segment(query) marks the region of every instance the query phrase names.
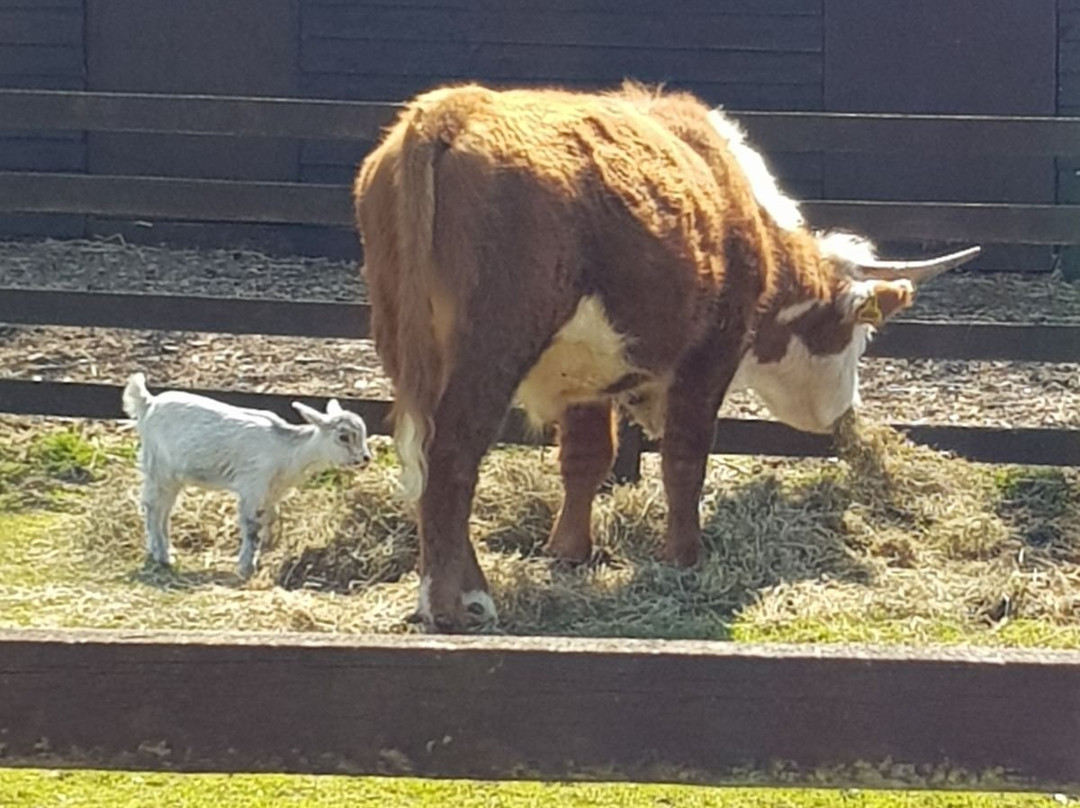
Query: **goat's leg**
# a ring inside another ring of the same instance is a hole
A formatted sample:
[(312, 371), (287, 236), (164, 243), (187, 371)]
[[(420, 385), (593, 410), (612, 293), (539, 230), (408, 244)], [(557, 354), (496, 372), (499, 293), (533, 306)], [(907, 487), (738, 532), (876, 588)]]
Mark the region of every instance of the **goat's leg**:
[(565, 561), (584, 562), (590, 557), (592, 546), (591, 525), (592, 505), (596, 494), (612, 467), (617, 441), (610, 401), (571, 406), (564, 412), (559, 425), (559, 457), (564, 493), (561, 509), (545, 549), (547, 553)]
[(182, 486), (172, 480), (158, 480), (149, 476), (143, 481), (142, 492), (142, 500), (146, 529), (147, 555), (156, 563), (167, 566), (171, 564), (171, 558), (169, 536), (169, 523), (170, 515)]
[(689, 355), (681, 365), (669, 390), (663, 438), (661, 444), (662, 474), (668, 513), (665, 541), (661, 556), (666, 561), (685, 567), (696, 565), (701, 552), (700, 499), (708, 458), (714, 435), (716, 414), (737, 367), (738, 357), (729, 352), (700, 350)]
[(249, 579), (254, 573), (265, 536), (269, 529), (271, 505), (267, 505), (263, 500), (240, 498), (238, 512), (241, 540), (241, 547), (237, 567), (238, 575), (243, 579)]

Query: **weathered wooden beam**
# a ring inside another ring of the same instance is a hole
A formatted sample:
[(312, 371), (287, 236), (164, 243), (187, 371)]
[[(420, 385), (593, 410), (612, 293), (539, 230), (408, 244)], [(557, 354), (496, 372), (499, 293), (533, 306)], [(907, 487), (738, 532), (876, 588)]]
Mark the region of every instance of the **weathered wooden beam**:
[(370, 309), (367, 304), (334, 302), (158, 294), (0, 288), (0, 324), (49, 325), (173, 331), (198, 331), (232, 334), (253, 334), (321, 338), (368, 338), (370, 326)]
[[(0, 213), (58, 213), (198, 221), (282, 223), (351, 227), (353, 214), (349, 186), (313, 184), (17, 172), (0, 172)], [(802, 206), (814, 226), (851, 228), (881, 240), (894, 239), (996, 243), (1061, 244), (1080, 243), (1080, 205), (841, 201), (810, 201)]]
[[(893, 424), (917, 442), (983, 462), (1063, 466), (1080, 465), (1080, 429), (974, 427), (970, 426)], [(107, 384), (0, 379), (0, 413), (102, 419), (122, 419), (120, 386)], [(719, 454), (801, 457), (827, 457), (835, 454), (830, 437), (803, 433), (774, 421), (747, 419), (718, 419), (712, 451)], [(288, 419), (297, 419), (289, 403), (295, 399), (322, 409), (327, 397), (198, 389), (191, 390), (240, 406), (269, 409)], [(373, 434), (388, 434), (389, 401), (340, 398), (342, 406), (364, 415)], [(536, 445), (552, 443), (552, 435), (535, 436), (528, 430), (522, 410), (511, 410), (500, 438), (502, 443)], [(619, 472), (632, 481), (635, 452), (629, 448), (623, 454)], [(657, 442), (633, 439), (640, 451), (657, 451)]]
[[(292, 98), (26, 90), (0, 90), (0, 115), (7, 129), (147, 132), (354, 140), (374, 140), (397, 112), (398, 104)], [(790, 152), (871, 152), (1017, 154), (1056, 156), (1080, 154), (1080, 118), (955, 115), (921, 115), (803, 112), (731, 111), (731, 115), (746, 125), (755, 143), (767, 150)]]
[(0, 172), (0, 212), (43, 213), (79, 213), (106, 216), (210, 222), (242, 222), (350, 226), (353, 221), (349, 187), (312, 184), (121, 176), (103, 176), (25, 172)]
[[(265, 299), (9, 288), (0, 288), (0, 324), (115, 328), (360, 339), (369, 337), (370, 311), (368, 304), (319, 301), (297, 301)], [(900, 321), (889, 323), (869, 345), (868, 355), (877, 357), (1062, 362), (1080, 362), (1080, 325), (1068, 324), (1057, 325), (973, 322)]]
[(0, 119), (6, 129), (47, 130), (82, 130), (100, 132), (128, 132), (356, 140), (375, 140), (384, 126), (392, 121), (399, 106), (395, 104), (291, 98), (268, 98), (202, 95), (18, 90), (0, 90)]
[(1080, 118), (961, 115), (928, 115), (792, 112), (732, 111), (730, 115), (745, 125), (752, 143), (768, 151), (791, 152), (946, 154), (1025, 155), (1065, 156), (1080, 153)]
[(377, 774), (490, 779), (605, 780), (794, 786), (1060, 791), (1080, 788), (1080, 653), (975, 649), (910, 650), (823, 646), (752, 646), (715, 642), (497, 637), (433, 637), (0, 631), (0, 766), (123, 768), (129, 770)]
[(879, 202), (875, 201), (807, 201), (801, 205), (810, 223), (821, 229), (840, 228), (863, 233), (880, 240), (944, 241), (1002, 244), (1071, 244), (1080, 242), (1080, 205), (1004, 204), (998, 203)]

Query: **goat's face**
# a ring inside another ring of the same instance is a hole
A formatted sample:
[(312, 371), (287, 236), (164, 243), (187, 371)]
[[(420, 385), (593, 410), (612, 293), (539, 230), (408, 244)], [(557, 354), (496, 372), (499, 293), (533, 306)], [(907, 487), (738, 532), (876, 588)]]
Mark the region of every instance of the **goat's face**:
[(858, 364), (875, 330), (896, 314), (913, 305), (917, 284), (942, 271), (974, 257), (978, 248), (926, 262), (891, 263), (866, 261), (858, 265), (842, 257), (825, 253), (838, 281), (829, 300), (815, 297), (781, 302), (777, 309), (764, 314), (732, 385), (754, 389), (776, 418), (801, 431), (827, 434), (847, 410), (860, 404)]
[(355, 413), (342, 409), (336, 399), (332, 399), (328, 402), (325, 414), (297, 402), (292, 404), (304, 419), (318, 428), (323, 447), (324, 461), (336, 466), (367, 466), (373, 457), (369, 447), (366, 423), (362, 417)]
[(335, 462), (340, 465), (365, 467), (371, 462), (372, 454), (368, 445), (366, 425), (363, 419), (354, 413), (343, 411), (341, 415), (332, 418), (326, 429), (329, 433), (330, 443), (334, 448)]

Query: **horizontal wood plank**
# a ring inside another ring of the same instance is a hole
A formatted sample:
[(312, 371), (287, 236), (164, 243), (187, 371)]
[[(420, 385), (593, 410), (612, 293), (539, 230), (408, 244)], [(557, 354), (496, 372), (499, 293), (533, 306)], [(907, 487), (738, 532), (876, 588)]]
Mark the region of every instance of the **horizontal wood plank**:
[(0, 120), (3, 126), (30, 129), (73, 129), (108, 132), (137, 132), (179, 134), (210, 134), (291, 138), (295, 137), (376, 140), (385, 125), (392, 121), (398, 108), (398, 104), (224, 96), (93, 92), (58, 92), (18, 90), (0, 90)]
[(143, 177), (100, 176), (69, 174), (0, 172), (0, 212), (91, 213), (104, 216), (205, 221), (348, 225), (353, 221), (349, 187), (294, 183), (244, 182)]
[[(783, 15), (800, 15), (819, 16), (823, 14), (823, 0), (675, 0), (664, 5), (664, 11), (670, 15), (714, 13), (766, 16)], [(529, 8), (554, 9), (569, 13), (605, 11), (635, 14), (655, 12), (657, 6), (653, 0), (516, 0), (513, 7), (521, 9)], [(504, 0), (362, 0), (369, 7), (430, 9), (434, 8), (447, 9), (503, 11), (506, 7)], [(304, 0), (308, 6), (350, 6), (355, 4), (355, 0)], [(7, 0), (25, 3), (28, 0)]]
[[(0, 113), (5, 129), (52, 129), (207, 134), (374, 141), (393, 118), (401, 100), (410, 93), (398, 94), (393, 102), (379, 102), (186, 95), (168, 95), (0, 89)], [(1080, 117), (935, 116), (921, 115), (743, 111), (731, 113), (748, 128), (753, 141), (767, 152), (967, 153), (1063, 156), (1080, 154)], [(305, 76), (309, 91), (363, 94), (365, 83), (341, 75)], [(773, 92), (786, 91), (821, 95), (811, 86), (762, 85), (746, 87), (764, 98)], [(743, 92), (737, 84), (698, 84), (720, 88), (730, 86), (732, 92)], [(72, 80), (38, 77), (42, 83)]]
[[(307, 301), (27, 289), (0, 287), (0, 323), (15, 325), (45, 325), (204, 332), (351, 339), (369, 339), (370, 310), (367, 304), (317, 301)], [(872, 340), (867, 354), (878, 357), (1057, 362), (1080, 362), (1080, 325), (1039, 325), (973, 322), (969, 323), (900, 320), (889, 324)]]
[[(349, 186), (110, 176), (5, 172), (0, 174), (0, 212), (53, 213), (92, 213), (106, 216), (188, 220), (308, 224), (350, 226), (353, 220)], [(1080, 206), (840, 201), (810, 201), (802, 206), (813, 226), (852, 228), (880, 240), (975, 241), (989, 243), (1067, 244), (1080, 242)]]
[(824, 43), (821, 17), (779, 15), (768, 17), (715, 13), (676, 17), (660, 11), (637, 14), (618, 12), (571, 12), (537, 8), (530, 9), (506, 8), (502, 11), (429, 8), (421, 10), (400, 7), (390, 8), (360, 4), (348, 6), (305, 6), (302, 11), (302, 33), (305, 40), (334, 39), (349, 40), (361, 49), (374, 40), (421, 43), (420, 48), (432, 42), (540, 44), (592, 46), (631, 46), (653, 50), (664, 49), (743, 50), (789, 52), (820, 52)]
[(0, 213), (0, 233), (4, 238), (13, 237), (83, 238), (87, 236), (86, 217), (77, 215), (29, 214), (8, 214)]
[(1059, 13), (1058, 21), (1059, 47), (1065, 47), (1080, 42), (1080, 4), (1078, 4), (1075, 10), (1067, 10), (1063, 8)]
[[(725, 81), (725, 76), (718, 74), (713, 81), (688, 81), (674, 78), (666, 83), (669, 88), (692, 92), (711, 105), (722, 105), (729, 109), (779, 110), (816, 110), (823, 106), (823, 87), (817, 83), (794, 84), (738, 83)], [(403, 76), (389, 75), (367, 76), (327, 73), (304, 73), (300, 78), (301, 94), (319, 98), (352, 99), (394, 103), (445, 83), (446, 76)], [(567, 79), (561, 77), (547, 76), (528, 79), (486, 79), (484, 83), (490, 87), (559, 86), (581, 90), (610, 90), (618, 83), (614, 80)]]
[(10, 9), (0, 6), (0, 45), (74, 45), (82, 47), (83, 41), (83, 14), (81, 9)]
[(744, 111), (732, 113), (747, 129), (751, 141), (767, 151), (855, 153), (962, 154), (1056, 156), (1080, 154), (1080, 117), (1020, 117), (965, 115), (929, 115)]
[[(1011, 429), (978, 427), (894, 424), (916, 441), (943, 451), (953, 451), (969, 459), (983, 462), (1062, 466), (1080, 465), (1080, 430), (1028, 428)], [(100, 419), (122, 418), (120, 385), (0, 379), (0, 413)], [(748, 419), (718, 419), (713, 453), (803, 457), (823, 457), (834, 456), (830, 437), (803, 433), (777, 422)], [(201, 389), (193, 391), (241, 406), (272, 410), (287, 419), (296, 419), (289, 403), (295, 399), (320, 408), (325, 406), (325, 398), (279, 394), (266, 394)], [(366, 417), (371, 434), (389, 434), (386, 418), (391, 402), (341, 398), (341, 405)], [(551, 435), (536, 437), (526, 427), (522, 410), (514, 409), (500, 438), (503, 443), (532, 445), (551, 442)], [(643, 442), (645, 451), (657, 451), (655, 442)], [(159, 389), (151, 379), (151, 390)]]
[(0, 49), (0, 76), (83, 76), (85, 72), (83, 50), (81, 46), (25, 45), (6, 45)]
[[(82, 91), (85, 86), (85, 74), (64, 76), (54, 75), (12, 75), (2, 76), (2, 82), (6, 89), (0, 90), (0, 97), (9, 92), (22, 92), (31, 91), (35, 92)], [(26, 126), (24, 122), (16, 118), (6, 119), (3, 125), (22, 129), (35, 128)], [(0, 110), (4, 110), (6, 115), (6, 106), (0, 106)], [(59, 128), (74, 128), (70, 126), (63, 126)]]
[(38, 11), (44, 9), (82, 9), (85, 4), (85, 0), (0, 0), (0, 9), (18, 9), (30, 11)]
[(1063, 81), (1067, 81), (1070, 74), (1074, 76), (1080, 73), (1080, 42), (1076, 46), (1071, 47), (1067, 45), (1060, 48), (1058, 58), (1059, 78)]
[(369, 337), (370, 309), (366, 304), (352, 303), (130, 293), (36, 290), (0, 287), (0, 323), (8, 324), (143, 329), (329, 338), (361, 339)]
[(427, 42), (421, 47), (405, 42), (374, 40), (358, 44), (345, 39), (306, 40), (301, 53), (301, 69), (309, 72), (399, 76), (438, 76), (444, 79), (582, 79), (617, 82), (627, 77), (656, 81), (677, 79), (681, 81), (714, 80), (719, 76), (730, 82), (821, 85), (823, 62), (819, 54), (684, 50), (655, 51), (616, 47), (582, 47), (550, 45)]
[(0, 137), (0, 170), (31, 171), (82, 171), (85, 167), (85, 145), (78, 140), (45, 138), (41, 139), (23, 137), (17, 138)]
[(6, 766), (121, 768), (139, 770), (378, 774), (485, 779), (610, 780), (787, 786), (1063, 791), (1080, 787), (1080, 723), (1080, 657), (1075, 652), (947, 649), (927, 651), (821, 646), (753, 646), (718, 642), (498, 637), (349, 637), (321, 635), (6, 631), (0, 635), (0, 689)]
[(961, 240), (998, 244), (1071, 244), (1080, 242), (1080, 205), (1062, 205), (848, 201), (811, 201), (801, 205), (809, 221), (814, 227), (847, 229), (864, 233), (875, 239), (952, 242)]

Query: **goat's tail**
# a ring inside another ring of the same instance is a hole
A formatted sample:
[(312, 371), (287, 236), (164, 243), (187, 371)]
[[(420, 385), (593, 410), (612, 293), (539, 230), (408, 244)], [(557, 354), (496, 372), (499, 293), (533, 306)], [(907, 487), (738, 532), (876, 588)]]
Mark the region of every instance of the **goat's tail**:
[(385, 368), (396, 386), (393, 413), (395, 446), (402, 466), (401, 483), (405, 499), (417, 500), (423, 492), (427, 482), (427, 452), (434, 434), (434, 414), (447, 386), (453, 359), (452, 347), (461, 305), (453, 285), (447, 283), (447, 267), (438, 267), (435, 257), (436, 176), (439, 159), (451, 145), (460, 123), (443, 104), (444, 92), (437, 91), (416, 100), (363, 165), (355, 187), (358, 220), (364, 241), (366, 279), (372, 307), (372, 333)]
[(124, 389), (122, 399), (123, 409), (126, 414), (137, 421), (141, 420), (153, 402), (153, 397), (147, 388), (145, 375), (141, 372), (136, 372), (130, 376)]

